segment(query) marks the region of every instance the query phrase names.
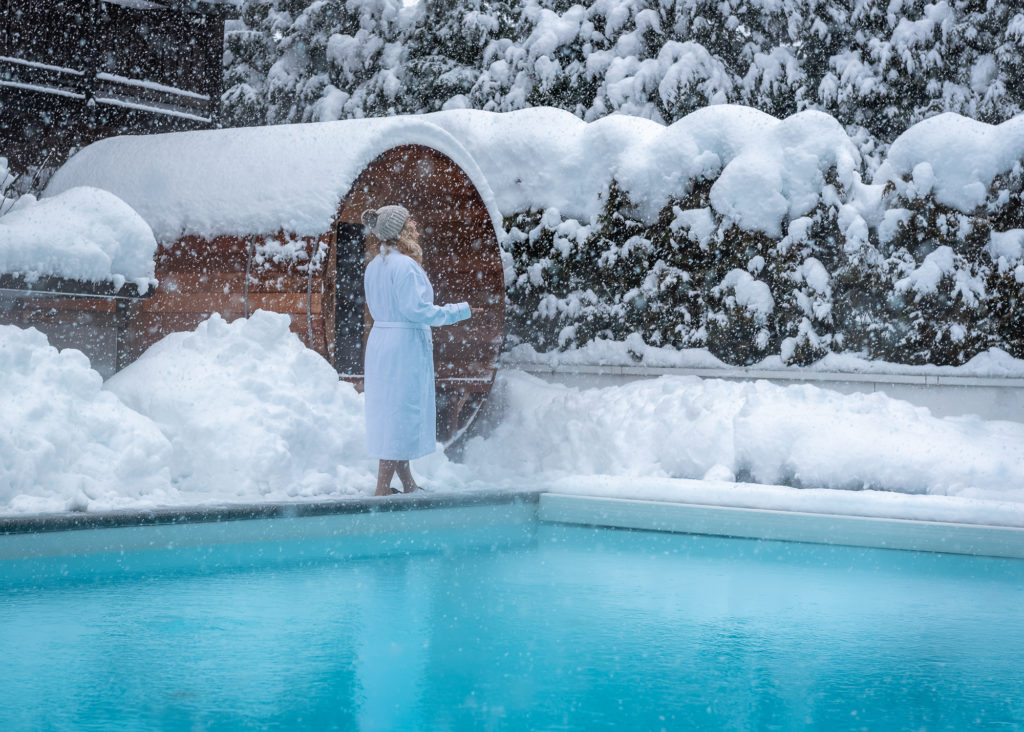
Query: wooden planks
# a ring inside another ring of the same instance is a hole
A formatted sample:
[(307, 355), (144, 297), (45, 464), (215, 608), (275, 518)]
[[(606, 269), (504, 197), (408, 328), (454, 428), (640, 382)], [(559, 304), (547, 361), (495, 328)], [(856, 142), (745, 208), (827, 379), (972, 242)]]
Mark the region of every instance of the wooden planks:
[[(279, 232), (271, 235), (255, 234), (245, 237), (224, 236), (207, 239), (190, 236), (160, 247), (156, 257), (156, 275), (160, 285), (155, 295), (141, 305), (131, 319), (133, 358), (164, 336), (173, 332), (192, 329), (216, 312), (228, 320), (248, 315), (260, 308), (289, 315), (292, 329), (307, 345), (326, 355), (328, 341), (324, 310), (325, 296), (324, 266), (314, 267), (312, 280), (307, 269), (308, 258), (326, 238), (294, 239)], [(301, 252), (303, 256), (291, 259), (277, 255)]]

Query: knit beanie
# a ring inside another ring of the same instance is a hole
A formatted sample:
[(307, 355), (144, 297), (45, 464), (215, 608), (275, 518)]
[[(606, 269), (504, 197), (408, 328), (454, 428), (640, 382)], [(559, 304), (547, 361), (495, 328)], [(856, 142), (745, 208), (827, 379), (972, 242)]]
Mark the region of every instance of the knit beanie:
[(409, 211), (401, 205), (387, 205), (377, 209), (368, 209), (362, 213), (361, 218), (362, 223), (369, 228), (378, 239), (385, 241), (396, 239), (400, 234), (409, 215)]

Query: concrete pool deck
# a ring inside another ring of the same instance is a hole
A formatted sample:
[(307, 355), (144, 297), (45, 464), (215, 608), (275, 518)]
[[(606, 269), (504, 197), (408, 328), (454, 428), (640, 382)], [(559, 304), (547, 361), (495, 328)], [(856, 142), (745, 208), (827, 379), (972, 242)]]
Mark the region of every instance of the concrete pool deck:
[(516, 524), (549, 523), (766, 540), (1024, 559), (1024, 528), (794, 511), (730, 507), (679, 502), (572, 495), (538, 491), (491, 492), (477, 491), (462, 493), (427, 493), (309, 503), (274, 503), (0, 517), (0, 559), (98, 553), (213, 544), (294, 540), (302, 538), (419, 532)]

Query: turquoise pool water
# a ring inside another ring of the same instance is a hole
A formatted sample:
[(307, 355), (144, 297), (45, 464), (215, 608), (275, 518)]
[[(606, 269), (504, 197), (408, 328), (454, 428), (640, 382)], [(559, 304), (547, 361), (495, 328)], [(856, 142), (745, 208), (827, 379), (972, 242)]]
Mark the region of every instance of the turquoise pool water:
[(299, 728), (388, 730), (499, 729), (522, 730), (662, 729), (897, 730), (1024, 729), (1024, 562), (1018, 561), (532, 524), (411, 534), (246, 544), (0, 561), (0, 729), (178, 729)]

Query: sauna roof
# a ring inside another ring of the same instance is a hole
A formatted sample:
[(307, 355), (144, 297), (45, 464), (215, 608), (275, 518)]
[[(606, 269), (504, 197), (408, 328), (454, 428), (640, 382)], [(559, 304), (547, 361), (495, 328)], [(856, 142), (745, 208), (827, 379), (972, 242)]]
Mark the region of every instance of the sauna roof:
[(461, 167), (479, 191), (497, 231), (502, 221), (489, 186), (469, 153), (448, 131), (417, 116), (230, 129), (208, 130), (110, 138), (91, 144), (72, 157), (52, 178), (45, 195), (51, 196), (83, 184), (103, 189), (125, 200), (150, 225), (157, 240), (168, 243), (188, 234), (205, 237), (281, 232), (312, 237), (330, 229), (341, 202), (360, 173), (379, 155), (399, 145), (424, 145), (445, 154)]
[(38, 200), (28, 194), (19, 199), (12, 210), (0, 217), (0, 278), (7, 282), (13, 278), (29, 289), (42, 280), (50, 281), (54, 278), (82, 283), (102, 283), (112, 285), (114, 290), (120, 290), (125, 283), (132, 283), (138, 292), (144, 293), (157, 283), (154, 278), (154, 256), (157, 244), (149, 226), (131, 207), (107, 191), (84, 187), (76, 187), (50, 198)]

